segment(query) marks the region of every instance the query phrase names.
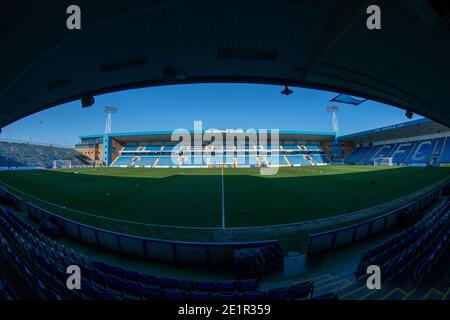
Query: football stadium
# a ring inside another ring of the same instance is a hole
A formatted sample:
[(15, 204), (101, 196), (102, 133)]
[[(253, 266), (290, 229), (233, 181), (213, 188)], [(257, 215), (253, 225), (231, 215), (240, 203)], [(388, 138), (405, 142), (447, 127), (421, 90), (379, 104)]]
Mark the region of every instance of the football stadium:
[[(446, 1), (378, 1), (372, 13), (365, 1), (170, 1), (161, 1), (117, 1), (104, 8), (97, 2), (80, 1), (69, 10), (69, 3), (45, 1), (33, 10), (22, 12), (19, 4), (7, 4), (4, 23), (0, 21), (0, 37), (12, 50), (2, 55), (5, 72), (0, 75), (0, 300), (94, 300), (221, 301), (249, 303), (285, 300), (450, 300), (450, 118), (448, 113), (450, 77), (450, 7)], [(201, 113), (223, 129), (209, 129), (196, 120), (192, 129), (178, 129)], [(383, 28), (369, 28), (369, 19), (379, 8), (383, 11)], [(184, 92), (191, 94), (193, 102), (223, 100), (222, 105), (193, 108)], [(49, 17), (43, 27), (44, 36), (30, 30), (43, 12)], [(28, 18), (24, 28), (16, 28), (18, 16)], [(23, 51), (23, 43), (35, 37), (39, 40)], [(77, 10), (86, 18), (78, 29)], [(320, 113), (305, 104), (320, 105)], [(288, 99), (305, 105), (289, 106)], [(255, 125), (272, 129), (251, 129)], [(277, 98), (270, 98), (275, 87)], [(163, 105), (172, 98), (170, 108)]]

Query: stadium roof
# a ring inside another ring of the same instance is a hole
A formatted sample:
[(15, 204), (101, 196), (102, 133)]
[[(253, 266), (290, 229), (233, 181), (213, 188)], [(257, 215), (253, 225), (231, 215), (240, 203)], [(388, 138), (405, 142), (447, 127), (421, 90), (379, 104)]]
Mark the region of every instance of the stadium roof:
[[(116, 140), (122, 142), (143, 142), (154, 141), (169, 140), (174, 131), (151, 131), (147, 132), (138, 132), (116, 133), (108, 134)], [(324, 141), (334, 138), (334, 133), (330, 132), (319, 132), (297, 131), (279, 130), (280, 139), (285, 140), (308, 141)], [(103, 134), (95, 134), (93, 135), (85, 135), (78, 137), (81, 139), (90, 139), (103, 137)], [(243, 132), (239, 131), (230, 132), (232, 131), (221, 130), (220, 133), (229, 132), (238, 135), (243, 134)], [(208, 131), (197, 131), (189, 130), (190, 135), (198, 132), (203, 134)], [(269, 131), (268, 137), (270, 140), (270, 129)], [(260, 129), (255, 131), (259, 133)]]
[(366, 26), (366, 8), (374, 2), (370, 0), (246, 0), (225, 1), (205, 0), (156, 0), (76, 1), (82, 11), (82, 30), (69, 32), (66, 27), (66, 10), (73, 0), (43, 1), (14, 0), (2, 2), (0, 13), (0, 59), (1, 63), (0, 84), (0, 127), (43, 109), (80, 98), (119, 90), (148, 86), (189, 83), (224, 82), (265, 83), (324, 89), (371, 99), (401, 107), (429, 117), (450, 126), (449, 102), (450, 98), (450, 37), (446, 0), (427, 0), (405, 1), (379, 0), (375, 2), (382, 8), (382, 30), (369, 31)]
[(376, 141), (381, 141), (413, 137), (421, 136), (440, 133), (450, 131), (449, 128), (440, 124), (427, 119), (420, 119), (398, 124), (365, 131), (338, 137), (341, 141), (350, 141), (358, 144), (363, 143), (370, 143)]

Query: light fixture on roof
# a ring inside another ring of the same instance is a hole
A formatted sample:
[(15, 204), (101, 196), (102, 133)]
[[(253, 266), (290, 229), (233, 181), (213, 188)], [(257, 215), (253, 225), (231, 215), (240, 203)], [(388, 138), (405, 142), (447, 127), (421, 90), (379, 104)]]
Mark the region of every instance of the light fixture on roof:
[(284, 95), (288, 96), (292, 94), (293, 94), (293, 90), (289, 89), (287, 85), (286, 84), (284, 88), (281, 92), (282, 95)]
[(112, 107), (106, 106), (108, 107), (105, 107), (104, 111), (107, 117), (105, 127), (105, 132), (106, 134), (110, 134), (112, 131), (112, 114), (117, 113), (117, 109), (116, 107)]
[(405, 115), (408, 119), (412, 119), (413, 117), (413, 112), (409, 110), (408, 109), (405, 113)]
[(92, 106), (95, 102), (95, 101), (94, 97), (89, 95), (90, 96), (85, 96), (81, 97), (81, 104), (82, 108), (86, 108)]

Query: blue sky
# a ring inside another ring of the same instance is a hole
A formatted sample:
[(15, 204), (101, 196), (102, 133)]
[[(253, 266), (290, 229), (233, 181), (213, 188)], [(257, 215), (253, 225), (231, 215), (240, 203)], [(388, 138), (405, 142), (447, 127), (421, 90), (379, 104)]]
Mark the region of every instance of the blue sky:
[[(98, 96), (93, 107), (82, 109), (78, 100), (43, 111), (20, 120), (4, 128), (0, 138), (32, 141), (71, 146), (78, 142), (80, 135), (103, 133), (106, 119), (103, 110), (105, 106), (116, 106), (119, 112), (113, 116), (113, 132), (168, 130), (180, 128), (192, 129), (194, 120), (202, 120), (204, 129), (212, 128), (223, 129), (269, 129), (315, 131), (332, 131), (331, 116), (325, 109), (329, 104), (341, 107), (338, 116), (341, 134), (347, 134), (407, 121), (403, 110), (371, 101), (366, 102), (359, 106), (328, 103), (337, 93), (297, 88), (293, 88), (294, 94), (287, 96), (280, 95), (281, 86), (238, 84), (204, 84), (200, 85), (178, 85), (131, 90)], [(413, 119), (421, 118), (415, 115)]]

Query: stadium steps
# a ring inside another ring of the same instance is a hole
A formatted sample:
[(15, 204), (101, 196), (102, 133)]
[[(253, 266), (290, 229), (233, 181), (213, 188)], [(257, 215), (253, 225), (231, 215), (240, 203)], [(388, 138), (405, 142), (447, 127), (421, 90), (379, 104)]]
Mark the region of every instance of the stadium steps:
[(427, 165), (430, 165), (432, 162), (434, 154), (439, 143), (439, 139), (435, 139), (434, 142), (435, 142), (433, 147), (429, 158), (427, 162)]
[(285, 154), (284, 156), (283, 156), (286, 162), (289, 166), (293, 167), (293, 166)]
[(155, 167), (158, 163), (160, 159), (160, 157), (158, 157), (152, 165), (152, 167)]
[(444, 139), (443, 143), (441, 147), (440, 153), (438, 159), (438, 163), (440, 164), (441, 159), (445, 149), (448, 137), (446, 136)]
[(408, 162), (416, 147), (418, 142), (416, 141), (414, 141), (412, 146), (408, 154), (403, 161), (402, 164), (404, 164), (408, 163)]

